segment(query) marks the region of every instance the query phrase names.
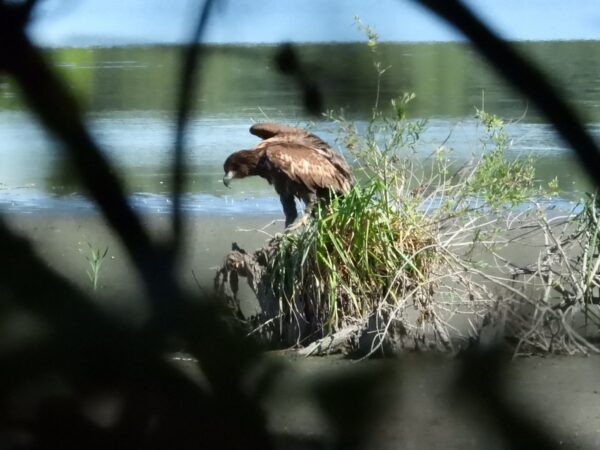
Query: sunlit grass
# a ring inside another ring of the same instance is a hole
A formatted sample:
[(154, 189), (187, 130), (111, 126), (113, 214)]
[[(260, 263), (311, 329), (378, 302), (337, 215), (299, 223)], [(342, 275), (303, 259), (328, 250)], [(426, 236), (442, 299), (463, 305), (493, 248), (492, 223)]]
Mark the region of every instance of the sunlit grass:
[(292, 308), (303, 305), (305, 310), (296, 312), (316, 326), (331, 331), (372, 314), (382, 300), (393, 304), (399, 293), (411, 289), (426, 278), (435, 259), (432, 241), (425, 229), (428, 219), (423, 213), (416, 210), (410, 202), (393, 206), (388, 203), (390, 196), (388, 188), (380, 179), (375, 178), (363, 185), (357, 185), (345, 196), (335, 198), (329, 206), (318, 208), (315, 219), (305, 228), (297, 234), (285, 234), (278, 243), (269, 272), (274, 296)]

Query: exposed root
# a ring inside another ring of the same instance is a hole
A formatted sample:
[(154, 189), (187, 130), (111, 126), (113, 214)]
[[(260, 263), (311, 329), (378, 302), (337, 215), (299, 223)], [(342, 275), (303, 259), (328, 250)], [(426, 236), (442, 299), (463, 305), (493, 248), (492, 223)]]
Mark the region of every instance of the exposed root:
[[(283, 348), (293, 346), (303, 347), (299, 354), (308, 355), (319, 355), (339, 352), (364, 354), (392, 353), (404, 350), (419, 350), (435, 348), (451, 350), (453, 345), (431, 306), (431, 291), (402, 279), (400, 270), (382, 297), (384, 302), (373, 302), (373, 309), (362, 316), (354, 317), (347, 315), (339, 325), (326, 328), (322, 323), (315, 320), (317, 316), (314, 311), (321, 306), (312, 302), (305, 292), (296, 289), (290, 298), (282, 299), (275, 296), (272, 281), (273, 259), (286, 235), (279, 235), (266, 242), (265, 246), (249, 254), (235, 244), (215, 276), (215, 287), (226, 299), (235, 317), (246, 322), (252, 335), (271, 347)], [(260, 306), (260, 313), (245, 320), (241, 312), (239, 293), (240, 278), (245, 280), (256, 296)], [(345, 309), (344, 304), (352, 301), (344, 291), (339, 290), (339, 309)], [(315, 279), (308, 278), (298, 286), (315, 290)], [(401, 286), (405, 290), (402, 299), (397, 300)], [(396, 306), (392, 307), (390, 298), (394, 298)], [(414, 319), (413, 326), (407, 323)], [(318, 298), (327, 298), (323, 294)], [(419, 311), (416, 315), (411, 310)]]

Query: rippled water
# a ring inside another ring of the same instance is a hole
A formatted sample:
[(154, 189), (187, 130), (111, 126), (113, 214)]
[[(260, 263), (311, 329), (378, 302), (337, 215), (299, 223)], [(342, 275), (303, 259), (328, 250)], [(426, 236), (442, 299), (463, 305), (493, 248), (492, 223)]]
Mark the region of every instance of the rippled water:
[[(169, 210), (170, 170), (179, 49), (173, 46), (52, 50), (48, 56), (83, 101), (91, 130), (123, 180), (136, 208), (161, 213)], [(390, 99), (408, 90), (418, 95), (408, 111), (411, 117), (429, 119), (429, 124), (421, 140), (420, 151), (425, 156), (444, 140), (458, 160), (465, 160), (480, 151), (479, 139), (482, 133), (474, 119), (474, 107), (484, 104), (486, 109), (516, 122), (507, 127), (513, 140), (511, 151), (515, 154), (534, 154), (538, 178), (548, 181), (557, 176), (566, 199), (574, 199), (588, 186), (572, 156), (536, 111), (495, 77), (467, 44), (385, 44), (377, 56), (384, 66), (391, 66), (381, 82), (381, 105), (388, 105)], [(239, 180), (230, 191), (221, 184), (223, 159), (232, 151), (252, 146), (257, 140), (246, 131), (254, 121), (269, 120), (310, 127), (333, 143), (333, 125), (322, 119), (306, 116), (296, 87), (273, 68), (274, 46), (219, 46), (207, 48), (199, 95), (195, 102), (188, 137), (188, 183), (184, 205), (187, 210), (211, 214), (239, 212), (276, 212), (280, 209), (271, 187), (262, 179)], [(23, 107), (13, 82), (0, 78), (0, 209), (20, 212), (53, 211), (87, 211), (92, 209), (59, 146), (42, 130)], [(372, 64), (373, 54), (362, 44), (316, 44), (297, 47), (301, 60), (322, 90), (326, 109), (344, 109), (346, 115), (362, 125), (371, 112), (377, 85)], [(583, 116), (594, 136), (600, 136), (600, 42), (548, 42), (519, 44), (522, 50), (541, 62)]]

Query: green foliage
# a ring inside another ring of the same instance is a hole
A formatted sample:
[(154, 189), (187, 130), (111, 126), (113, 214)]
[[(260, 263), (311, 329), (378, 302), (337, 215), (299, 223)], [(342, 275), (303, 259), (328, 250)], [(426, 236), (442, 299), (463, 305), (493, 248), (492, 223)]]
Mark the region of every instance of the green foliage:
[(87, 243), (90, 252), (88, 256), (85, 257), (88, 262), (89, 266), (88, 270), (85, 271), (91, 284), (93, 290), (97, 290), (102, 266), (103, 262), (106, 257), (108, 253), (109, 247), (107, 246), (103, 251), (99, 248), (94, 247), (91, 243)]
[(506, 153), (509, 144), (509, 140), (503, 120), (478, 108), (476, 116), (485, 127), (486, 136), (481, 140), (483, 155), (468, 183), (469, 192), (473, 195), (482, 197), (490, 206), (495, 208), (504, 205), (515, 206), (523, 202), (534, 194), (535, 171), (533, 165), (532, 157), (519, 158), (511, 160), (507, 158)]
[(551, 196), (557, 196), (559, 192), (559, 188), (558, 177), (554, 177), (547, 185), (548, 194)]
[(410, 101), (411, 101), (417, 96), (413, 93), (404, 93), (400, 98), (391, 100), (391, 104), (393, 108), (396, 113), (397, 119), (401, 121), (407, 118), (406, 111), (406, 107)]
[(415, 204), (409, 201), (401, 205), (394, 204), (395, 196), (381, 179), (373, 178), (368, 182), (356, 186), (345, 196), (335, 198), (328, 207), (317, 208), (315, 220), (297, 234), (286, 233), (281, 239), (269, 270), (275, 298), (286, 301), (289, 309), (301, 303), (309, 305), (311, 317), (316, 326), (334, 330), (358, 318), (365, 318), (374, 311), (382, 300), (394, 304), (400, 292), (406, 292), (424, 280), (435, 258), (431, 241), (423, 225), (427, 219), (415, 208)]
[(347, 120), (342, 114), (338, 114), (332, 111), (327, 112), (325, 116), (337, 126), (338, 132), (338, 139), (351, 153), (355, 157), (358, 171), (369, 177), (378, 176), (385, 178), (393, 171), (397, 177), (403, 178), (403, 170), (408, 159), (402, 157), (402, 153), (414, 154), (421, 135), (427, 124), (426, 120), (409, 121), (406, 112), (408, 104), (416, 97), (414, 93), (404, 93), (397, 98), (390, 101), (392, 115), (375, 108), (365, 130), (359, 130), (355, 124)]
[(367, 41), (366, 45), (370, 48), (372, 52), (376, 52), (377, 50), (379, 36), (372, 27), (363, 23), (359, 16), (355, 16), (354, 19), (356, 27), (367, 36)]

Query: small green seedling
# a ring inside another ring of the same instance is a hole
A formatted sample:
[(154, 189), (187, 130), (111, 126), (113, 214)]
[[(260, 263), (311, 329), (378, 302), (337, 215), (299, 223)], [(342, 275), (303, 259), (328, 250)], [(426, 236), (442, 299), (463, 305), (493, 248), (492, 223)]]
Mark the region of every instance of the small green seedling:
[(93, 291), (97, 290), (102, 264), (104, 260), (107, 255), (109, 249), (108, 245), (102, 252), (102, 249), (94, 247), (88, 242), (87, 244), (90, 250), (90, 256), (86, 256), (86, 260), (87, 260), (89, 264), (89, 268), (86, 273), (92, 285)]

